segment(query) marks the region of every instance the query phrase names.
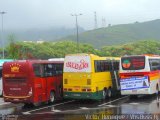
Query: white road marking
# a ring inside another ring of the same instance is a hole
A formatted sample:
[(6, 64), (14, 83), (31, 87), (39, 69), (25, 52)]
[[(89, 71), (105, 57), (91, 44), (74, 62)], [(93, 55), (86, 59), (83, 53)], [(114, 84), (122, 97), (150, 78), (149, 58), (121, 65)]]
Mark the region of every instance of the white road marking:
[(32, 113), (27, 112), (23, 112), (24, 115), (28, 115)]
[[(92, 110), (101, 109), (99, 107), (91, 108), (84, 107), (80, 107), (80, 109), (71, 110), (67, 110), (61, 111), (58, 110), (58, 112), (65, 113), (73, 113), (84, 110)], [(55, 113), (54, 109), (53, 111), (51, 110), (50, 112), (46, 112), (34, 113), (32, 114), (54, 114)], [(115, 105), (106, 105), (105, 108), (108, 108), (113, 107)], [(107, 106), (108, 107), (106, 107), (106, 106)], [(115, 106), (115, 107), (116, 107), (117, 106)]]
[(119, 98), (109, 102), (101, 104), (102, 105), (97, 105), (99, 106), (103, 106), (111, 103), (117, 101), (121, 99), (127, 98), (129, 96), (124, 96), (126, 97)]
[(80, 109), (88, 109), (90, 108), (84, 107), (80, 107)]
[(138, 103), (130, 103), (128, 104), (135, 105), (140, 104)]
[(52, 106), (51, 111), (56, 112), (61, 112), (61, 110), (54, 109), (54, 106), (53, 108)]
[(111, 107), (116, 107), (118, 106), (112, 105), (106, 105), (104, 106)]
[[(90, 108), (84, 107), (80, 107), (80, 109), (72, 110), (67, 110), (63, 111), (54, 109), (55, 106), (62, 105), (68, 103), (74, 102), (76, 100), (71, 100), (73, 101), (63, 102), (65, 103), (56, 104), (54, 105), (41, 108), (28, 111), (24, 112), (21, 113), (27, 115), (28, 114), (32, 114), (29, 112), (32, 112), (40, 110), (47, 108), (53, 107), (51, 111), (53, 112), (46, 112), (47, 113), (53, 113), (54, 115), (54, 112), (69, 112), (82, 110), (95, 109), (100, 109), (96, 107), (97, 108)], [(124, 96), (124, 97), (116, 99), (112, 101), (105, 103), (104, 103), (100, 105), (97, 106), (101, 106), (113, 107), (117, 107), (114, 105), (107, 105), (107, 104), (117, 101), (121, 99), (127, 98), (129, 96)], [(42, 113), (33, 113), (36, 114), (42, 114)], [(43, 112), (44, 115), (45, 112), (44, 112)]]
[(73, 101), (70, 101), (62, 103), (57, 104), (50, 106), (44, 107), (37, 109), (32, 110), (24, 112), (21, 113), (23, 114), (32, 114), (29, 112), (32, 112), (40, 110), (47, 108), (54, 107), (55, 106), (62, 105), (68, 103), (74, 102), (76, 100), (71, 100)]
[(46, 112), (34, 113), (34, 115), (36, 114), (40, 115), (39, 114), (41, 115), (42, 113), (42, 115), (47, 114), (54, 114), (56, 112), (51, 112), (53, 111), (49, 112)]
[(50, 111), (57, 112), (61, 112), (61, 110), (57, 110), (55, 109)]

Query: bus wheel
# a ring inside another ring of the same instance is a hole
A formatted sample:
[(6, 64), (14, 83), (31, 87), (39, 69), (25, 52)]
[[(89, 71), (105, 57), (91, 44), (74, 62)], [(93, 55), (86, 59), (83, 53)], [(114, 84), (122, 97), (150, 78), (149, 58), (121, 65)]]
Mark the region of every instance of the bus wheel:
[(55, 99), (55, 94), (52, 90), (50, 93), (49, 103), (54, 103)]
[(156, 90), (157, 94), (159, 91), (159, 87), (157, 83)]
[(61, 99), (63, 96), (63, 90), (61, 86), (59, 88), (59, 92)]
[(129, 98), (132, 99), (137, 99), (139, 97), (136, 95), (130, 95)]
[(35, 106), (33, 103), (24, 103), (24, 106), (22, 107), (27, 108), (31, 108)]
[(107, 91), (107, 95), (110, 99), (112, 95), (112, 93), (111, 88), (110, 87)]
[(156, 90), (157, 100), (159, 100), (159, 88), (158, 83), (156, 86)]

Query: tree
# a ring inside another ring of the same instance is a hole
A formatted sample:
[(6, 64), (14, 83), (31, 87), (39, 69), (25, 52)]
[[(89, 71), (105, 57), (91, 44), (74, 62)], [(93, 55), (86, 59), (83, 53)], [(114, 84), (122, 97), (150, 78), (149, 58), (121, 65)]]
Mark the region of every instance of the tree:
[(7, 50), (7, 57), (13, 59), (17, 59), (19, 55), (19, 47), (15, 42), (15, 36), (12, 34), (8, 36), (9, 44), (10, 45), (6, 48)]

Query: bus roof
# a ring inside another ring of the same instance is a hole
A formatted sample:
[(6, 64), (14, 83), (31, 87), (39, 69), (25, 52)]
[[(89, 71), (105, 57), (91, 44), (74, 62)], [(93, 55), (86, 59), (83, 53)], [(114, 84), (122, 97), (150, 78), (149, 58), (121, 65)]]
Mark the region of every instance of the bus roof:
[(25, 62), (38, 63), (64, 63), (64, 61), (56, 61), (42, 60), (14, 60), (16, 61), (11, 61), (11, 63), (16, 62), (20, 62), (18, 63), (23, 62), (24, 63)]
[(85, 56), (83, 55), (87, 56), (92, 55), (96, 56), (94, 54), (82, 53), (78, 53), (74, 54), (68, 54), (65, 56)]
[(51, 59), (47, 59), (50, 61), (64, 61), (64, 58), (49, 58)]
[(160, 58), (160, 55), (148, 54), (144, 54), (140, 55), (126, 55), (121, 57), (132, 57), (145, 56), (151, 58)]
[(95, 58), (99, 58), (105, 60), (120, 60), (120, 57), (109, 57), (111, 56), (105, 57), (101, 57), (97, 55), (84, 53), (78, 53), (76, 54), (68, 54), (65, 56), (90, 56)]

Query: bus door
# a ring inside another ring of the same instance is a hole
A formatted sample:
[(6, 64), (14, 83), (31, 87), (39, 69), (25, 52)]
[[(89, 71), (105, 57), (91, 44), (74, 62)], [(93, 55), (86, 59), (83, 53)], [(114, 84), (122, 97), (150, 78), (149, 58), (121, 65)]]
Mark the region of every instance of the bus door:
[(62, 91), (63, 93), (62, 89), (63, 91), (62, 85), (63, 87), (62, 83), (63, 79), (62, 75), (63, 77), (63, 64), (53, 64), (53, 68), (54, 80), (54, 84), (56, 92), (57, 97), (60, 98), (62, 97)]
[(45, 64), (44, 66), (44, 70), (45, 80), (43, 81), (45, 86), (43, 90), (44, 91), (46, 95), (46, 99), (48, 99), (50, 95), (50, 93), (53, 89), (55, 93), (57, 91), (56, 88), (57, 84), (56, 81), (57, 81), (53, 71), (54, 67), (53, 64), (49, 63), (50, 64)]
[(120, 90), (120, 84), (119, 71), (119, 61), (113, 60), (110, 61), (111, 68), (110, 71), (111, 69), (110, 74), (111, 72), (112, 84), (114, 86), (112, 86), (114, 90)]
[(39, 101), (36, 102), (41, 102), (45, 100), (46, 96), (46, 87), (44, 86), (46, 86), (44, 70), (44, 65), (42, 64), (37, 63), (33, 64), (33, 66), (34, 72), (36, 77), (35, 78), (34, 83), (35, 95), (39, 98), (35, 98)]
[(49, 99), (50, 93), (52, 90), (56, 93), (55, 94), (56, 99), (60, 97), (61, 97), (62, 89), (61, 91), (62, 87), (62, 73), (63, 65), (61, 71), (61, 72), (60, 74), (59, 64), (49, 63), (50, 64), (45, 64), (44, 67), (44, 73), (45, 79), (43, 81), (43, 86), (44, 84), (43, 90), (43, 94), (44, 92), (46, 96), (46, 100), (48, 97)]

